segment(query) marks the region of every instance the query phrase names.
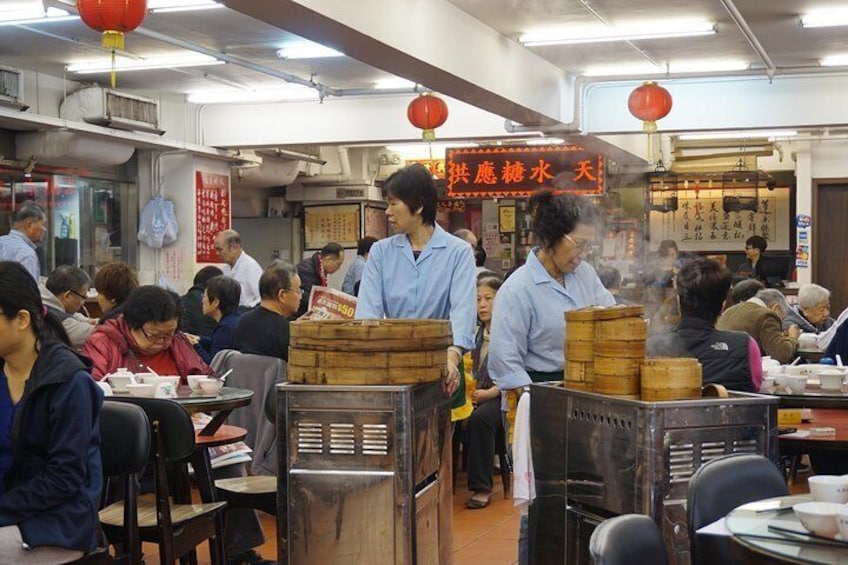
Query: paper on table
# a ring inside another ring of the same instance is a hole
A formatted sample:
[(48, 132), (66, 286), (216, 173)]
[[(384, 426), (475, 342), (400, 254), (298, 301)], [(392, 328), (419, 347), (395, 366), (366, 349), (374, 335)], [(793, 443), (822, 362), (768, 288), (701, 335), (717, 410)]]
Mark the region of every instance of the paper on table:
[(695, 532), (699, 534), (722, 536), (728, 537), (733, 535), (726, 526), (724, 516), (714, 522), (702, 527)]
[(792, 438), (803, 439), (809, 437), (810, 433), (808, 432), (810, 431), (802, 430), (791, 433), (785, 434), (780, 435), (781, 438)]

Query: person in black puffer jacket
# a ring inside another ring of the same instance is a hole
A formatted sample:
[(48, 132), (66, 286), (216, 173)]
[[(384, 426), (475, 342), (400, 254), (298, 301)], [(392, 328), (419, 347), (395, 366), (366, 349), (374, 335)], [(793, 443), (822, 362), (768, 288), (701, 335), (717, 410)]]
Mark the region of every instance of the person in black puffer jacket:
[(98, 507), (102, 486), (99, 422), (103, 393), (91, 377), (86, 361), (67, 346), (67, 337), (59, 320), (44, 307), (36, 283), (19, 263), (0, 261), (0, 479), (0, 563), (35, 564), (65, 563), (77, 559), (97, 546), (99, 528)]
[(677, 286), (682, 318), (676, 327), (668, 334), (656, 334), (647, 341), (648, 357), (696, 357), (702, 365), (703, 384), (716, 383), (736, 391), (753, 392), (759, 389), (762, 377), (760, 350), (753, 338), (744, 332), (715, 330), (715, 323), (721, 311), (731, 285), (732, 274), (714, 261), (703, 257), (692, 261), (683, 267), (677, 275)]

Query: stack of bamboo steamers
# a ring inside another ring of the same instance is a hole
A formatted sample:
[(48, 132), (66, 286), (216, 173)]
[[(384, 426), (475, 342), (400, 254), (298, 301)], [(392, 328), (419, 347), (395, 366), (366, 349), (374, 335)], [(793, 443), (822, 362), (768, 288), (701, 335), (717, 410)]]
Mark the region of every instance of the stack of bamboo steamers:
[(564, 387), (627, 399), (650, 401), (675, 400), (701, 397), (702, 376), (700, 362), (691, 358), (659, 358), (645, 359), (647, 326), (642, 306), (615, 306), (606, 308), (592, 307), (566, 312), (565, 371)]

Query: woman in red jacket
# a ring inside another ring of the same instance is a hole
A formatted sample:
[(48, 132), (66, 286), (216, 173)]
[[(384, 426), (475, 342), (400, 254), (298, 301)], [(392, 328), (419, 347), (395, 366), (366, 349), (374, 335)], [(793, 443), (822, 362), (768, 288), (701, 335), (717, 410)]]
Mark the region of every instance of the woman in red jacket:
[(123, 314), (116, 319), (106, 321), (95, 330), (84, 344), (83, 353), (90, 358), (93, 364), (91, 374), (97, 381), (123, 367), (132, 372), (149, 372), (148, 366), (160, 375), (180, 375), (184, 385), (188, 374), (210, 374), (211, 370), (198, 355), (184, 334), (177, 330), (179, 317), (177, 304), (169, 292), (157, 286), (141, 286), (131, 292), (124, 306)]

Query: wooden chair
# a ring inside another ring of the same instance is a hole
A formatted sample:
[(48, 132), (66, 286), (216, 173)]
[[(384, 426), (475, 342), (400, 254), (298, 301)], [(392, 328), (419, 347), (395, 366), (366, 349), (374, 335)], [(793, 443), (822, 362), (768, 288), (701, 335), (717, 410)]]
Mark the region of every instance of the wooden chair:
[[(137, 516), (139, 537), (142, 541), (158, 543), (160, 563), (172, 563), (179, 557), (196, 563), (195, 546), (208, 539), (212, 565), (223, 565), (227, 563), (223, 534), (224, 530), (223, 513), (227, 502), (192, 504), (188, 478), (187, 465), (195, 450), (195, 431), (190, 417), (180, 405), (170, 400), (128, 397), (115, 400), (136, 405), (143, 409), (150, 423), (153, 441), (151, 462), (154, 466), (155, 492), (153, 497), (140, 497), (138, 504)], [(124, 531), (125, 513), (124, 502), (118, 502), (101, 511), (101, 521), (109, 539), (121, 539)]]
[(149, 423), (143, 410), (137, 406), (125, 403), (105, 401), (100, 416), (101, 454), (104, 480), (103, 497), (104, 503), (110, 481), (117, 480), (121, 482), (124, 513), (121, 543), (116, 544), (116, 557), (110, 556), (107, 543), (72, 563), (79, 565), (123, 564), (136, 565), (141, 564), (141, 544), (138, 534), (136, 514), (137, 510), (137, 484), (133, 476), (142, 470), (148, 461), (150, 450), (150, 434)]

